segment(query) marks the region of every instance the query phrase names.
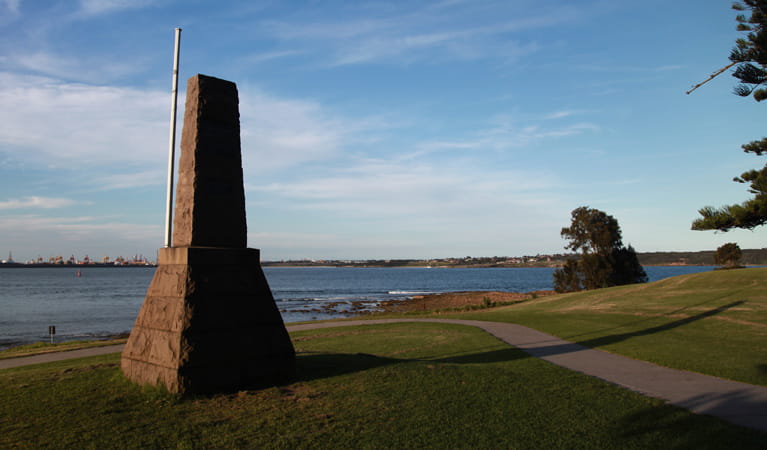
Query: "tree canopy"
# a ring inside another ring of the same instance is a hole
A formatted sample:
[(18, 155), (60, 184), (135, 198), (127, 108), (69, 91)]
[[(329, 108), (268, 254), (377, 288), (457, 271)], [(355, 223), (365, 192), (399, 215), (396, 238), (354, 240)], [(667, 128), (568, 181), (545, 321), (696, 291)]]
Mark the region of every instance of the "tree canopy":
[(742, 251), (736, 243), (726, 243), (718, 248), (715, 255), (715, 264), (721, 265), (724, 268), (728, 269), (741, 267)]
[(735, 94), (746, 97), (752, 95), (756, 101), (761, 101), (767, 98), (767, 90), (762, 87), (767, 79), (767, 34), (767, 0), (745, 0), (741, 2), (735, 2), (731, 8), (741, 12), (750, 12), (749, 18), (744, 14), (739, 14), (736, 18), (738, 31), (747, 32), (746, 36), (736, 40), (736, 46), (732, 49), (729, 59), (738, 66), (732, 75), (741, 81), (734, 89)]
[[(732, 63), (715, 73), (707, 80), (693, 87), (688, 93), (732, 66), (737, 66), (732, 75), (741, 82), (733, 89), (735, 94), (746, 97), (751, 95), (758, 102), (767, 98), (767, 90), (764, 86), (767, 81), (767, 0), (746, 0), (732, 4), (733, 8), (741, 13), (736, 18), (738, 30), (747, 33), (744, 37), (736, 40), (736, 45), (732, 50), (729, 58)], [(718, 207), (706, 206), (699, 210), (700, 217), (693, 221), (691, 228), (695, 230), (716, 230), (724, 232), (737, 228), (751, 229), (767, 223), (767, 164), (760, 170), (750, 170), (733, 179), (736, 182), (749, 184), (749, 192), (755, 196), (743, 203)], [(741, 148), (747, 153), (753, 153), (758, 156), (767, 153), (767, 137), (744, 145)], [(744, 12), (750, 13), (748, 18)]]
[(643, 282), (647, 281), (646, 273), (639, 263), (635, 250), (630, 246), (623, 246), (620, 227), (616, 219), (602, 211), (586, 207), (579, 207), (571, 212), (571, 225), (561, 229), (561, 236), (570, 241), (565, 248), (581, 253), (579, 259), (568, 260), (563, 267), (554, 272), (554, 283), (556, 292), (570, 292)]
[[(761, 170), (756, 169), (745, 172), (732, 180), (736, 182), (749, 184), (749, 191), (754, 197), (740, 204), (729, 205), (718, 208), (707, 206), (698, 211), (701, 217), (692, 222), (692, 230), (716, 230), (725, 232), (735, 228), (751, 229), (767, 223), (767, 164)], [(767, 152), (767, 137), (741, 146), (746, 153), (753, 153), (759, 156)]]
[[(701, 86), (734, 66), (737, 67), (732, 75), (741, 82), (733, 89), (735, 94), (746, 97), (752, 95), (756, 101), (761, 101), (767, 98), (767, 90), (762, 87), (767, 80), (767, 0), (744, 0), (740, 2), (734, 2), (731, 8), (741, 13), (736, 16), (737, 30), (746, 33), (744, 37), (738, 39), (729, 56), (730, 63), (711, 74), (707, 79), (693, 86), (686, 94), (691, 93)], [(746, 18), (745, 12), (749, 12), (750, 16)]]
[(564, 227), (561, 231), (561, 236), (571, 241), (565, 248), (576, 252), (580, 251), (585, 254), (590, 253), (607, 254), (614, 248), (622, 245), (620, 228), (616, 219), (599, 210), (583, 207), (579, 207), (571, 212), (572, 219), (570, 227)]

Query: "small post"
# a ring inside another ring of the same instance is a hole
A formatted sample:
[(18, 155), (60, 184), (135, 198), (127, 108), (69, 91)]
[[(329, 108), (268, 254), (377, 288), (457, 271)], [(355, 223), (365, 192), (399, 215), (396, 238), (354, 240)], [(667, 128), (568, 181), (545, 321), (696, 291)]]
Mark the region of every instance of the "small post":
[(176, 124), (177, 108), (178, 75), (179, 69), (180, 40), (181, 28), (175, 28), (174, 61), (172, 84), (172, 96), (170, 126), (169, 145), (168, 173), (167, 178), (167, 198), (166, 221), (165, 226), (166, 230), (164, 246), (171, 247), (173, 195), (173, 183), (174, 173), (175, 151)]
[(54, 344), (54, 336), (56, 332), (56, 327), (54, 326), (49, 326), (50, 344)]

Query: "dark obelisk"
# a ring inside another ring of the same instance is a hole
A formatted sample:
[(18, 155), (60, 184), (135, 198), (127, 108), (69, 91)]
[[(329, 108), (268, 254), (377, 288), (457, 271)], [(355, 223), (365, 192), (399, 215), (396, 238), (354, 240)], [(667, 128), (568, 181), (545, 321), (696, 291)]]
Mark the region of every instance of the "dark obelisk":
[(260, 265), (259, 250), (247, 248), (245, 205), (241, 158), (238, 98), (236, 85), (232, 82), (197, 74), (188, 81), (174, 219), (173, 246), (159, 250), (159, 264), (122, 356), (122, 370), (134, 382), (165, 386), (172, 393), (204, 393), (228, 391), (287, 380), (294, 374), (294, 350)]

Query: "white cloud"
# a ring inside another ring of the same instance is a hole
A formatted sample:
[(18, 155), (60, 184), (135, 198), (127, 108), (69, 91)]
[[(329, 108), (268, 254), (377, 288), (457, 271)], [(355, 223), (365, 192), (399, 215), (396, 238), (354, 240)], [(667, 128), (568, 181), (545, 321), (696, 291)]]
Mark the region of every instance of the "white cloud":
[(14, 14), (18, 14), (19, 10), (20, 0), (4, 0), (3, 2), (6, 8), (10, 13)]
[[(6, 28), (14, 22), (22, 18), (22, 15), (20, 10), (21, 0), (0, 0), (0, 27)], [(6, 30), (4, 37), (4, 41), (11, 41), (10, 36), (15, 34)], [(6, 59), (5, 55), (0, 56), (0, 65), (4, 64)]]
[(109, 80), (118, 79), (137, 74), (145, 69), (145, 62), (139, 57), (133, 57), (128, 60), (122, 56), (117, 58), (101, 55), (95, 56), (81, 55), (74, 57), (38, 50), (10, 53), (3, 60), (4, 65), (23, 72), (31, 72), (35, 74), (49, 76), (58, 79), (65, 79), (96, 84), (101, 84)]
[(574, 115), (582, 114), (584, 112), (580, 110), (559, 110), (546, 115), (544, 118), (548, 120), (553, 120), (565, 118), (570, 117)]
[(312, 46), (327, 47), (326, 51), (315, 53), (333, 56), (327, 65), (338, 66), (377, 62), (409, 62), (416, 59), (438, 60), (445, 59), (473, 60), (484, 58), (491, 58), (509, 62), (539, 50), (538, 43), (509, 36), (528, 30), (549, 27), (573, 20), (579, 16), (577, 8), (562, 7), (555, 13), (550, 12), (520, 17), (514, 14), (524, 14), (505, 4), (501, 9), (507, 14), (502, 14), (460, 2), (452, 2), (438, 5), (395, 7), (380, 12), (379, 18), (375, 19), (348, 17), (338, 21), (316, 20), (298, 20), (294, 22), (271, 22), (264, 24), (265, 30), (276, 38), (288, 41), (303, 41)]
[(433, 242), (424, 242), (420, 237), (401, 234), (394, 236), (383, 236), (378, 232), (372, 240), (370, 236), (361, 236), (344, 233), (330, 233), (310, 231), (304, 232), (261, 232), (249, 233), (248, 238), (249, 246), (261, 249), (261, 256), (264, 260), (287, 259), (360, 259), (421, 257), (425, 254), (434, 254)]
[(346, 65), (363, 63), (390, 58), (442, 46), (458, 38), (454, 33), (432, 33), (430, 34), (415, 34), (402, 37), (395, 36), (379, 37), (369, 37), (359, 41), (353, 40), (346, 43), (340, 50), (334, 65)]
[[(155, 174), (166, 170), (167, 156), (169, 93), (158, 91), (124, 87), (98, 86), (66, 82), (46, 77), (23, 76), (0, 72), (0, 139), (7, 157), (36, 164), (61, 168), (119, 165), (118, 173), (99, 176), (100, 180), (114, 187), (129, 187), (154, 183)], [(249, 172), (256, 173), (334, 157), (353, 135), (379, 124), (363, 119), (352, 121), (336, 117), (316, 102), (278, 98), (257, 90), (240, 87), (241, 134), (244, 162)], [(179, 111), (178, 143), (180, 139), (183, 111)], [(183, 92), (179, 102), (183, 106)]]
[(473, 170), (464, 165), (448, 166), (429, 162), (400, 164), (383, 161), (366, 161), (355, 167), (325, 175), (283, 183), (255, 186), (251, 188), (278, 201), (289, 200), (292, 205), (306, 211), (319, 211), (342, 217), (390, 222), (406, 220), (412, 223), (436, 223), (446, 220), (472, 220), (497, 213), (499, 207), (522, 208), (532, 205), (548, 204), (555, 199), (550, 193), (558, 182), (552, 174), (538, 172), (502, 170), (492, 171)]
[(644, 74), (651, 74), (678, 71), (687, 67), (683, 65), (643, 66), (635, 65), (620, 65), (608, 63), (588, 63), (586, 64), (579, 64), (574, 67), (580, 70), (587, 71), (613, 73)]
[(282, 249), (307, 250), (322, 247), (327, 247), (331, 248), (342, 245), (344, 238), (336, 234), (313, 232), (289, 232), (276, 231), (272, 232), (254, 232), (248, 233), (248, 242), (258, 246), (262, 243), (268, 242), (270, 246)]
[(271, 61), (277, 59), (285, 58), (295, 56), (302, 54), (302, 52), (293, 50), (287, 50), (283, 51), (277, 51), (261, 53), (252, 54), (244, 57), (239, 60), (245, 63), (257, 64)]
[(271, 21), (263, 24), (265, 30), (275, 37), (288, 40), (339, 40), (352, 39), (394, 28), (396, 24), (392, 20), (384, 19), (358, 19), (335, 22), (323, 22), (317, 21), (294, 23)]
[(240, 89), (241, 130), (244, 166), (246, 173), (261, 173), (276, 169), (281, 169), (305, 162), (323, 160), (336, 157), (349, 142), (358, 134), (364, 131), (370, 132), (372, 127), (380, 124), (362, 119), (352, 120), (337, 117), (323, 108), (321, 104), (309, 101), (278, 98), (257, 90), (246, 87)]
[(111, 163), (130, 164), (158, 164), (165, 158), (167, 142), (167, 121), (168, 101), (165, 93), (128, 88), (75, 84), (42, 77), (26, 77), (0, 72), (0, 103), (4, 106), (0, 111), (0, 141), (14, 158), (57, 167), (78, 167)]
[(152, 186), (166, 185), (167, 181), (167, 167), (158, 168), (154, 169), (144, 170), (128, 173), (112, 173), (95, 176), (92, 181), (92, 185), (97, 186), (102, 190), (140, 188)]
[[(597, 132), (602, 129), (598, 124), (583, 122), (553, 126), (549, 124), (534, 122), (524, 123), (512, 117), (505, 115), (500, 115), (492, 119), (489, 127), (479, 131), (465, 139), (452, 141), (448, 140), (438, 140), (424, 141), (418, 145), (418, 150), (415, 154), (421, 156), (425, 154), (437, 151), (467, 150), (474, 151), (488, 150), (499, 151), (525, 147), (551, 139), (580, 135), (589, 132)], [(544, 119), (548, 120), (568, 117), (576, 113), (572, 111), (560, 111), (548, 115)]]
[(13, 209), (28, 209), (32, 208), (45, 209), (59, 208), (69, 206), (75, 204), (75, 200), (64, 198), (57, 198), (33, 196), (29, 196), (22, 199), (13, 199), (5, 201), (0, 201), (0, 210)]
[(598, 125), (590, 123), (578, 123), (554, 127), (545, 126), (535, 123), (519, 125), (517, 120), (509, 116), (502, 115), (496, 117), (493, 121), (495, 126), (481, 132), (480, 135), (485, 144), (491, 148), (498, 149), (525, 146), (529, 144), (547, 139), (556, 138), (581, 134), (588, 131), (594, 132), (601, 130)]
[(158, 247), (162, 239), (162, 225), (149, 225), (130, 223), (125, 220), (121, 220), (89, 216), (67, 217), (52, 217), (36, 215), (18, 215), (6, 216), (0, 215), (0, 230), (7, 241), (5, 245), (14, 244), (30, 253), (50, 252), (56, 249), (63, 252), (80, 254), (87, 252), (94, 254), (110, 248), (125, 248), (129, 247), (146, 252), (154, 241)]
[[(468, 163), (441, 164), (435, 161), (399, 162), (371, 160), (350, 168), (312, 177), (251, 187), (248, 198), (257, 203), (261, 214), (278, 214), (282, 212), (303, 217), (301, 222), (291, 224), (289, 231), (257, 225), (262, 232), (250, 234), (250, 243), (266, 251), (266, 259), (276, 254), (297, 257), (345, 258), (348, 254), (369, 257), (406, 257), (449, 256), (453, 253), (513, 254), (517, 252), (542, 251), (541, 243), (550, 241), (546, 236), (557, 236), (565, 218), (556, 217), (570, 205), (561, 191), (561, 182), (551, 173), (526, 170), (483, 170)], [(523, 244), (514, 236), (525, 236)]]
[(140, 9), (150, 5), (158, 3), (156, 0), (80, 0), (80, 8), (82, 15), (91, 16), (114, 13), (120, 11), (132, 9)]

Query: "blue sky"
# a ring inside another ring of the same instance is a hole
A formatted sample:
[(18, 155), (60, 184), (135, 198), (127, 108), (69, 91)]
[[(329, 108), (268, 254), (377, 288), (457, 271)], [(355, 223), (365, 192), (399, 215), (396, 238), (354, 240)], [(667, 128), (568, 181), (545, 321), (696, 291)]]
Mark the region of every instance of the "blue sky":
[(617, 217), (625, 240), (639, 251), (706, 250), (734, 241), (744, 248), (765, 247), (765, 229), (721, 233), (689, 231), (700, 207), (740, 202), (748, 197), (745, 187), (730, 179), (765, 162), (740, 150), (741, 144), (763, 137), (765, 106), (731, 94), (735, 79), (726, 73), (689, 96), (684, 91), (724, 65), (737, 34), (729, 2), (716, 0), (529, 1), (525, 0), (412, 2), (95, 0), (63, 1), (0, 0), (0, 257), (13, 250), (14, 260), (54, 256), (153, 255), (162, 246), (174, 27), (182, 27), (179, 103), (183, 105), (186, 80), (197, 72), (234, 81), (239, 87), (249, 246), (262, 249), (263, 259), (320, 258), (347, 259), (514, 255), (564, 252), (560, 229), (569, 224), (570, 211), (585, 204)]

